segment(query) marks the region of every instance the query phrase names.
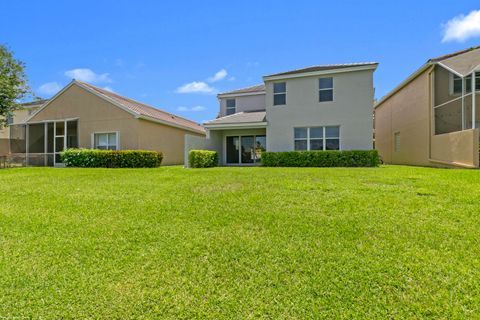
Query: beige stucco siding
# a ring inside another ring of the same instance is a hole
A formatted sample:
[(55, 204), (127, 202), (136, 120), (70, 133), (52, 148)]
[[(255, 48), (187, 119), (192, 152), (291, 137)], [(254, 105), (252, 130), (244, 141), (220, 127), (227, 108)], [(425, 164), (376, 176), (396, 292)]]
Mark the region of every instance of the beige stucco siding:
[(43, 109), (32, 118), (29, 123), (40, 121), (59, 120), (73, 118), (78, 118), (79, 146), (83, 148), (92, 148), (92, 134), (96, 132), (119, 132), (120, 149), (138, 149), (138, 120), (131, 114), (124, 110), (76, 85), (73, 85), (55, 99), (51, 101), (49, 105)]
[[(430, 165), (429, 158), (429, 144), (430, 126), (429, 103), (429, 70), (427, 69), (416, 78), (395, 94), (375, 109), (375, 146), (384, 162), (388, 163), (397, 164)], [(394, 134), (398, 132), (400, 135), (400, 150), (394, 151)]]
[(4, 138), (0, 138), (0, 156), (5, 155), (9, 153), (9, 140)]
[(479, 167), (479, 152), (478, 148), (479, 136), (479, 129), (470, 129), (468, 130), (455, 132), (433, 136), (432, 139), (431, 157), (432, 161), (438, 160), (440, 164), (452, 164), (460, 166), (464, 166)]
[(184, 137), (186, 133), (194, 135), (198, 134), (183, 129), (159, 123), (141, 119), (127, 111), (77, 85), (73, 85), (67, 89), (53, 100), (30, 120), (29, 123), (55, 120), (72, 119), (78, 119), (79, 148), (92, 148), (93, 134), (103, 132), (118, 132), (119, 149), (139, 149), (160, 151), (165, 155), (162, 164), (182, 164), (184, 159)]
[(167, 126), (144, 120), (139, 120), (138, 133), (138, 148), (142, 149), (160, 151), (163, 153), (164, 157), (162, 164), (166, 165), (183, 164), (184, 158), (185, 134), (204, 136), (204, 135), (197, 134), (173, 127)]

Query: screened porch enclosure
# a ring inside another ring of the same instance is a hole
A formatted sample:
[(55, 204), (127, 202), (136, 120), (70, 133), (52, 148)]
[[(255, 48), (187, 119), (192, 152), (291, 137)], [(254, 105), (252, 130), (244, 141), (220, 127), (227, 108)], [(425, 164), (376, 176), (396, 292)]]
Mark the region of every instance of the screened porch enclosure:
[(441, 67), (437, 67), (435, 71), (434, 84), (434, 117), (435, 135), (443, 134), (471, 129), (480, 128), (480, 119), (479, 108), (480, 103), (478, 94), (480, 91), (480, 72), (473, 72), (464, 76), (457, 75)]
[(78, 120), (75, 119), (71, 120), (49, 121), (37, 123), (28, 123), (25, 128), (26, 132), (26, 165), (37, 166), (49, 166), (62, 165), (62, 163), (60, 155), (63, 150), (70, 148), (77, 148), (79, 144), (78, 141)]

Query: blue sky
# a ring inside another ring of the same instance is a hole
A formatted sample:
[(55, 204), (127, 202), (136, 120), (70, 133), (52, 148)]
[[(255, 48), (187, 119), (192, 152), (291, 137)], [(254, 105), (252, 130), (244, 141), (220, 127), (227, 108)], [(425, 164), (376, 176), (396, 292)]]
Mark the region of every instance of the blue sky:
[(480, 4), (476, 1), (284, 1), (98, 1), (4, 1), (0, 15), (0, 42), (8, 45), (15, 53), (16, 57), (26, 63), (31, 86), (39, 96), (48, 97), (57, 89), (67, 84), (73, 76), (168, 111), (199, 121), (214, 118), (219, 110), (215, 93), (261, 83), (261, 75), (318, 64), (376, 61), (381, 64), (375, 74), (376, 97), (380, 98), (431, 57), (480, 44)]

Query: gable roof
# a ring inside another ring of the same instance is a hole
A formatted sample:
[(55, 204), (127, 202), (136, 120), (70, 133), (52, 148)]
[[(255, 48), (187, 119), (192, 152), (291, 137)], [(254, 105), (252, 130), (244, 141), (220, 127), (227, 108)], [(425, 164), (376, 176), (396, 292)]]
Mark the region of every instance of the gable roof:
[(363, 62), (359, 63), (336, 64), (317, 65), (298, 69), (267, 75), (263, 77), (284, 76), (305, 73), (325, 71), (342, 69), (358, 67), (366, 67), (370, 66), (375, 67), (379, 64), (376, 62)]
[(263, 84), (258, 84), (260, 85), (256, 85), (244, 88), (238, 89), (231, 91), (219, 93), (220, 94), (216, 95), (220, 97), (225, 95), (242, 94), (248, 94), (265, 93), (265, 85)]
[(464, 77), (476, 70), (480, 70), (480, 46), (472, 47), (452, 53), (433, 58), (431, 58), (423, 65), (391, 91), (383, 97), (375, 104), (375, 109), (379, 106), (425, 71), (434, 65), (438, 65), (459, 76)]
[(72, 82), (59, 92), (56, 96), (51, 99), (33, 114), (30, 118), (27, 119), (27, 122), (44, 108), (60, 94), (73, 85), (76, 85), (119, 107), (135, 116), (135, 117), (176, 127), (199, 133), (205, 133), (205, 129), (199, 124), (195, 122), (153, 107), (137, 101), (97, 87), (82, 81), (72, 80)]

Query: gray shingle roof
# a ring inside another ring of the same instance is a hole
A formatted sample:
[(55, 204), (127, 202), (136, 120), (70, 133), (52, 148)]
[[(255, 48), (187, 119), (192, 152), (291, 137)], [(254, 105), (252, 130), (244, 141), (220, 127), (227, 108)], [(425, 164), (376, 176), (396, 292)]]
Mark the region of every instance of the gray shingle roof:
[(234, 91), (223, 92), (219, 94), (218, 95), (218, 96), (230, 94), (234, 94), (253, 93), (260, 93), (265, 91), (265, 86), (264, 84), (261, 84), (257, 85), (244, 88), (233, 90)]
[(256, 111), (252, 112), (241, 112), (226, 116), (222, 117), (209, 121), (205, 122), (205, 125), (228, 124), (254, 123), (257, 122), (266, 122), (266, 111)]
[(273, 74), (271, 74), (264, 77), (278, 76), (298, 74), (300, 73), (315, 72), (321, 71), (341, 69), (346, 68), (366, 66), (375, 66), (379, 64), (375, 62), (364, 62), (360, 63), (338, 64), (319, 65), (302, 68)]

